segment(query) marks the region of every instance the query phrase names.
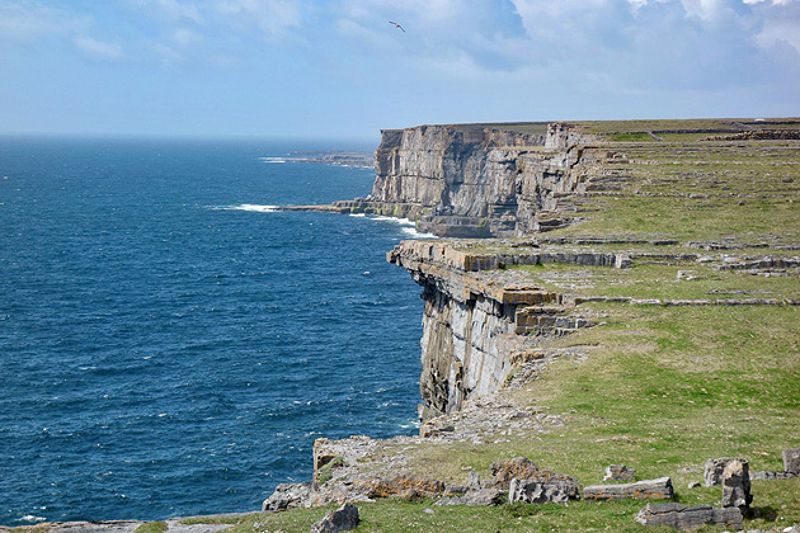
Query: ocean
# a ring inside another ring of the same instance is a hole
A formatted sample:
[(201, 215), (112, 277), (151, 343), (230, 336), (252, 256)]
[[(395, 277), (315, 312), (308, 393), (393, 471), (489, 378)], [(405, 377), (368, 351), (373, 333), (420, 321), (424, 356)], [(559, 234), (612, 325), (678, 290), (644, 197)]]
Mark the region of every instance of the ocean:
[(148, 519), (257, 509), (279, 482), (309, 480), (313, 439), (363, 434), (378, 437), (415, 433), (422, 307), (419, 291), (406, 272), (385, 262), (385, 252), (402, 239), (416, 237), (413, 227), (395, 220), (318, 213), (274, 212), (270, 205), (319, 203), (367, 195), (374, 177), (372, 170), (307, 163), (278, 163), (292, 149), (333, 148), (335, 144), (254, 141), (28, 138), (0, 137), (0, 525), (19, 526), (41, 521), (127, 518)]

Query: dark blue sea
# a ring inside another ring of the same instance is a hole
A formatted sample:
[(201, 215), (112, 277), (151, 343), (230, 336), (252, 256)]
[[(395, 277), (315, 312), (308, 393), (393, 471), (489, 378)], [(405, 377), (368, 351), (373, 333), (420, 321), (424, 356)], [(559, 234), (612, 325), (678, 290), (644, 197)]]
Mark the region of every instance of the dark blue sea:
[(268, 206), (290, 203), (316, 203), (367, 195), (374, 177), (371, 170), (306, 163), (268, 163), (260, 158), (285, 155), (289, 150), (354, 146), (246, 141), (109, 140), (42, 138), (0, 138), (0, 525), (24, 525), (43, 520), (134, 518), (151, 519), (182, 515), (254, 510), (279, 482), (307, 480), (311, 474), (311, 448), (314, 438), (365, 434), (377, 437), (415, 433), (421, 305), (418, 289), (404, 271), (385, 262), (385, 252), (414, 230), (392, 221), (329, 214), (272, 212)]

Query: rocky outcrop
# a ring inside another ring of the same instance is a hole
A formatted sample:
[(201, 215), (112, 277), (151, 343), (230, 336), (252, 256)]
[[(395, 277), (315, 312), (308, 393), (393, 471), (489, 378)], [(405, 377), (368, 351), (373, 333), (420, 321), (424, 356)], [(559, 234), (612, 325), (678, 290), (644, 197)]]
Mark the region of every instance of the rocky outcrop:
[(311, 533), (338, 533), (342, 531), (349, 531), (355, 529), (358, 525), (360, 521), (359, 514), (357, 507), (350, 503), (346, 503), (342, 507), (330, 512), (318, 522), (311, 527)]
[[(506, 381), (519, 354), (525, 353), (527, 339), (542, 335), (562, 335), (589, 325), (589, 320), (562, 306), (558, 295), (532, 285), (523, 273), (507, 270), (482, 270), (482, 256), (458, 251), (448, 244), (425, 241), (405, 241), (388, 254), (389, 261), (406, 268), (423, 288), (421, 297), (425, 301), (421, 347), (422, 371), (420, 382), (422, 401), (420, 415), (423, 420), (459, 410), (467, 398), (484, 395), (498, 390)], [(554, 262), (579, 260), (611, 265), (619, 263), (613, 254), (557, 254), (534, 254), (536, 260), (546, 257)]]

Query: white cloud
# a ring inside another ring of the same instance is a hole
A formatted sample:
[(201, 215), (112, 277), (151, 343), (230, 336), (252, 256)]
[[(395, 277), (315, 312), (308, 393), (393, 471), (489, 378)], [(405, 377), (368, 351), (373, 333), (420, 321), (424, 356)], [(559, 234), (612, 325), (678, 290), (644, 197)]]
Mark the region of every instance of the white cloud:
[(219, 13), (236, 18), (241, 23), (254, 25), (269, 39), (278, 38), (286, 34), (289, 30), (299, 28), (302, 22), (302, 11), (300, 2), (296, 0), (217, 0), (216, 7)]
[(135, 0), (135, 3), (140, 7), (153, 12), (171, 21), (180, 21), (187, 20), (199, 24), (203, 24), (204, 20), (197, 5), (189, 2), (184, 2), (177, 0)]
[(52, 36), (62, 36), (85, 30), (90, 25), (90, 20), (86, 17), (77, 16), (66, 11), (49, 7), (33, 2), (0, 2), (0, 39), (15, 41), (25, 41)]
[(118, 60), (123, 58), (124, 56), (121, 46), (118, 44), (101, 41), (87, 36), (76, 37), (73, 41), (76, 47), (94, 58), (108, 60)]
[(194, 31), (187, 28), (182, 27), (175, 30), (172, 35), (172, 39), (180, 46), (188, 46), (199, 42), (203, 40), (203, 36), (197, 32)]

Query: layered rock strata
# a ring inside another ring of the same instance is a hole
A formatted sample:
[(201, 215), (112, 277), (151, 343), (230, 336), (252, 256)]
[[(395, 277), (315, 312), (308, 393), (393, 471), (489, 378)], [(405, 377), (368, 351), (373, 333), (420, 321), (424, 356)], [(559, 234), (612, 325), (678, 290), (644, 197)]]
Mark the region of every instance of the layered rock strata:
[(615, 267), (625, 267), (628, 263), (626, 256), (609, 253), (602, 253), (537, 250), (531, 253), (503, 256), (475, 254), (460, 251), (449, 244), (430, 241), (404, 241), (388, 254), (388, 260), (408, 270), (416, 282), (422, 286), (422, 298), (425, 302), (421, 346), (422, 373), (420, 379), (422, 403), (419, 416), (424, 420), (459, 410), (467, 399), (497, 391), (507, 380), (513, 368), (532, 348), (536, 337), (562, 335), (591, 325), (591, 320), (576, 313), (574, 306), (566, 305), (561, 296), (531, 284), (530, 279), (521, 272), (497, 268), (504, 260), (516, 264), (534, 264), (549, 262)]
[(421, 126), (397, 130), (383, 130), (381, 142), (375, 154), (376, 177), (370, 196), (323, 206), (285, 206), (285, 210), (317, 210), (344, 213), (362, 213), (407, 218), (417, 222), (419, 229), (443, 237), (499, 237), (516, 236), (563, 227), (574, 219), (576, 210), (569, 197), (597, 186), (597, 182), (615, 178), (604, 174), (604, 164), (625, 157), (597, 143), (595, 138), (568, 124), (556, 123), (546, 125), (542, 123), (515, 130), (514, 125), (445, 125)]

